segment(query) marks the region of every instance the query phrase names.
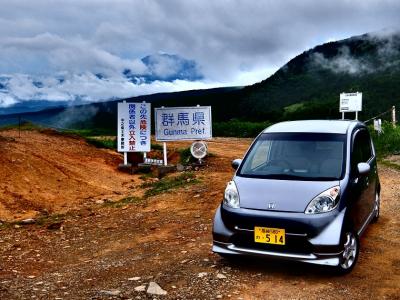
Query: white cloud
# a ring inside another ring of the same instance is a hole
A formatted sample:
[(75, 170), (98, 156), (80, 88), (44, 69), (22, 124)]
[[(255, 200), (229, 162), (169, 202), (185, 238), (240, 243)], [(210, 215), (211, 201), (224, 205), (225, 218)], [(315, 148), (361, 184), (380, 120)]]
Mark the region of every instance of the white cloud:
[[(176, 80), (171, 82), (161, 81), (156, 81), (149, 83), (134, 84), (126, 78), (122, 76), (118, 76), (105, 78), (99, 78), (90, 72), (81, 74), (71, 73), (58, 74), (57, 76), (43, 76), (34, 78), (28, 75), (22, 74), (15, 74), (12, 76), (6, 74), (0, 75), (3, 78), (9, 78), (5, 82), (8, 92), (7, 94), (0, 92), (0, 107), (7, 107), (18, 102), (29, 100), (70, 101), (77, 100), (90, 102), (94, 102), (111, 99), (125, 98), (135, 96), (163, 92), (170, 92), (186, 90), (212, 88), (225, 85), (223, 83), (202, 81), (193, 82), (184, 80)], [(35, 82), (40, 83), (35, 86)]]
[(41, 73), (47, 73), (50, 71), (59, 71), (64, 70), (76, 72), (86, 72), (103, 73), (108, 75), (119, 74), (127, 67), (137, 73), (142, 74), (147, 72), (146, 66), (138, 59), (130, 60), (121, 58), (97, 47), (90, 42), (79, 38), (64, 39), (57, 35), (46, 32), (32, 37), (18, 37), (6, 38), (0, 42), (0, 54), (2, 49), (6, 50), (11, 49), (18, 52), (22, 52), (26, 55), (31, 55), (40, 57), (47, 56), (47, 63), (54, 68), (48, 70), (44, 69)]
[(311, 57), (310, 63), (329, 70), (335, 73), (347, 73), (352, 75), (365, 73), (373, 73), (377, 71), (381, 71), (400, 63), (399, 59), (400, 53), (400, 43), (398, 37), (400, 36), (400, 32), (394, 31), (387, 32), (387, 31), (369, 33), (365, 38), (365, 42), (371, 41), (376, 46), (376, 50), (370, 49), (370, 51), (376, 51), (376, 60), (369, 59), (368, 56), (357, 56), (352, 54), (348, 46), (344, 46), (339, 49), (337, 54), (332, 57), (326, 57), (321, 53), (314, 53)]
[[(395, 0), (380, 1), (360, 0), (316, 1), (312, 0), (260, 1), (230, 0), (226, 1), (150, 0), (112, 0), (98, 1), (92, 0), (63, 2), (48, 0), (16, 0), (2, 3), (0, 13), (0, 73), (19, 74), (12, 84), (11, 96), (16, 101), (22, 97), (42, 97), (50, 99), (72, 99), (77, 95), (86, 95), (87, 99), (96, 101), (110, 97), (124, 97), (148, 93), (224, 85), (245, 85), (264, 79), (296, 55), (307, 49), (334, 37), (340, 39), (384, 28), (400, 26), (400, 2)], [(149, 71), (140, 60), (144, 56), (162, 51), (195, 60), (206, 80), (199, 82), (178, 81), (171, 83), (163, 82), (135, 85), (121, 76), (121, 71), (127, 68), (138, 74), (145, 74), (152, 71), (157, 74), (166, 76), (175, 70), (172, 62), (164, 61)], [(353, 62), (339, 59), (334, 64), (353, 73)], [(68, 73), (66, 81), (62, 84), (51, 82), (53, 74)], [(40, 89), (33, 85), (29, 76), (43, 76), (44, 87)], [(101, 80), (92, 74), (102, 73), (108, 77)], [(7, 97), (2, 103), (11, 103)]]
[(12, 106), (12, 105), (17, 103), (18, 101), (14, 98), (7, 94), (0, 92), (0, 107), (4, 108), (7, 107)]

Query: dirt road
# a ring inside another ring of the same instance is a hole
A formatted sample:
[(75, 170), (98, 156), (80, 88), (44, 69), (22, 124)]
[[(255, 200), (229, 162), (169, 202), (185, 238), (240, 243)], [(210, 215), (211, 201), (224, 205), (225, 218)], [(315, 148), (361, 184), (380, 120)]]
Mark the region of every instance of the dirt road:
[[(0, 299), (232, 299), (400, 299), (400, 172), (381, 167), (382, 195), (381, 220), (376, 224), (370, 226), (361, 242), (362, 247), (359, 262), (351, 274), (342, 277), (333, 275), (327, 269), (314, 266), (276, 261), (243, 260), (235, 263), (230, 263), (211, 252), (211, 230), (213, 213), (221, 200), (225, 185), (232, 175), (230, 162), (233, 158), (242, 157), (251, 140), (237, 139), (217, 139), (209, 143), (210, 150), (214, 155), (208, 159), (208, 167), (194, 173), (200, 182), (181, 187), (143, 200), (118, 206), (103, 205), (91, 198), (111, 194), (104, 191), (83, 198), (83, 189), (79, 190), (80, 200), (70, 209), (57, 205), (51, 208), (54, 214), (63, 207), (64, 216), (50, 215), (39, 224), (16, 226), (7, 224), (0, 227)], [(126, 192), (139, 189), (140, 180), (123, 174), (117, 182), (104, 182), (124, 196), (123, 186), (130, 185)], [(100, 166), (96, 175), (115, 174), (104, 160), (97, 160), (99, 150), (93, 148), (91, 153)], [(150, 282), (155, 282), (168, 293), (163, 296), (147, 295), (146, 290)], [(2, 190), (7, 186), (10, 190), (13, 182), (2, 183)], [(186, 143), (173, 143), (174, 147), (185, 147)], [(87, 181), (81, 178), (83, 187)]]

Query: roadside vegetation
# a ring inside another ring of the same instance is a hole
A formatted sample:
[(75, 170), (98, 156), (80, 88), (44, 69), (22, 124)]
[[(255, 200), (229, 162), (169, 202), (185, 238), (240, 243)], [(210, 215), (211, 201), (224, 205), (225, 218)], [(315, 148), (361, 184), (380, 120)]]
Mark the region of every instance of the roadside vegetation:
[(142, 178), (150, 181), (142, 183), (139, 187), (145, 189), (144, 197), (132, 196), (125, 197), (117, 201), (110, 201), (106, 200), (102, 205), (106, 207), (119, 208), (124, 207), (131, 204), (137, 204), (141, 203), (150, 197), (167, 192), (180, 187), (198, 183), (201, 181), (196, 178), (195, 174), (191, 172), (185, 172), (176, 176), (172, 176), (164, 177), (159, 180), (155, 180), (151, 177)]
[(230, 137), (239, 137), (244, 138), (255, 137), (264, 129), (272, 124), (271, 122), (258, 122), (242, 121), (234, 119), (229, 121), (223, 122), (213, 122), (213, 136)]
[(393, 169), (400, 170), (400, 160), (396, 159), (393, 159), (392, 155), (400, 155), (400, 126), (393, 127), (391, 123), (385, 121), (382, 125), (383, 132), (379, 135), (375, 130), (374, 132), (373, 126), (370, 126), (370, 130), (376, 151), (379, 163)]
[(40, 126), (33, 123), (24, 121), (20, 125), (16, 124), (4, 125), (0, 127), (0, 130), (9, 130), (14, 129), (24, 131), (36, 130), (40, 130), (44, 129)]
[(400, 126), (393, 127), (391, 123), (385, 121), (382, 125), (383, 132), (379, 135), (373, 128), (373, 126), (370, 126), (370, 130), (372, 137), (377, 153), (378, 158), (381, 159), (389, 155), (400, 154)]
[(178, 188), (185, 185), (198, 183), (200, 182), (195, 176), (192, 172), (185, 172), (177, 176), (165, 177), (157, 181), (146, 182), (141, 185), (141, 188), (147, 189), (145, 192), (145, 197), (148, 197), (163, 193), (175, 188)]
[(118, 208), (126, 206), (126, 205), (140, 203), (143, 199), (139, 197), (132, 196), (128, 196), (123, 198), (118, 201), (106, 201), (104, 202), (104, 206)]
[[(394, 154), (400, 154), (400, 126), (395, 127), (389, 122), (383, 122), (382, 127), (383, 131), (380, 135), (374, 130), (372, 125), (369, 126), (373, 141), (376, 149), (378, 160), (385, 165), (394, 167), (398, 165), (385, 159), (387, 157)], [(234, 119), (224, 122), (213, 122), (213, 136), (246, 138), (254, 138), (265, 128), (273, 124), (269, 121), (261, 122), (255, 122), (245, 121)], [(115, 132), (110, 132), (109, 130), (98, 128), (100, 129), (91, 128), (93, 129), (76, 129), (72, 130), (56, 131), (58, 134), (62, 134), (82, 137), (90, 144), (98, 148), (113, 149), (117, 149), (117, 141), (115, 136)], [(24, 131), (36, 130), (41, 131), (52, 130), (30, 122), (25, 121), (18, 125), (8, 125), (0, 127), (0, 130), (8, 130), (12, 129)], [(308, 111), (310, 107), (315, 108), (315, 102), (300, 104), (296, 104), (285, 108), (286, 115), (297, 116), (295, 119), (299, 119), (298, 114), (303, 115), (304, 111)], [(180, 164), (187, 165), (195, 162), (195, 160), (191, 155), (190, 148), (179, 149)], [(162, 144), (153, 143), (151, 146), (152, 151), (162, 151)]]

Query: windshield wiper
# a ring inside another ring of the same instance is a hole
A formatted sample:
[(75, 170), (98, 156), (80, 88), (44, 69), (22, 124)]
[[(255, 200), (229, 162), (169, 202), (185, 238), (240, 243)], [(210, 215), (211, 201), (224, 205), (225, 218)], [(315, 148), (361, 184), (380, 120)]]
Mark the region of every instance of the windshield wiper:
[(288, 174), (277, 173), (277, 174), (271, 173), (273, 174), (265, 174), (261, 175), (251, 174), (239, 174), (239, 176), (250, 177), (260, 178), (267, 179), (280, 179), (284, 180), (286, 179), (290, 180), (291, 179), (295, 180), (312, 181), (327, 181), (338, 180), (338, 178), (334, 177), (311, 177)]
[(279, 173), (277, 174), (266, 174), (262, 177), (266, 178), (281, 179), (307, 179), (311, 177), (299, 176), (300, 175), (286, 174)]

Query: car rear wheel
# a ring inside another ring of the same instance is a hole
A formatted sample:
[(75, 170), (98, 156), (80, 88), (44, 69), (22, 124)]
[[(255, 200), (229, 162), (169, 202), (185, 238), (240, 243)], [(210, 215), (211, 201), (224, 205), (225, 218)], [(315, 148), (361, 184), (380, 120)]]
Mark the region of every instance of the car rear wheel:
[(345, 231), (345, 233), (343, 237), (343, 251), (340, 257), (340, 261), (338, 267), (337, 266), (339, 273), (343, 274), (351, 272), (355, 265), (357, 261), (359, 254), (359, 240), (357, 235), (352, 231)]
[(373, 223), (377, 222), (379, 218), (380, 214), (380, 194), (377, 192), (376, 192), (374, 208), (375, 212), (375, 216), (374, 217), (372, 220)]

